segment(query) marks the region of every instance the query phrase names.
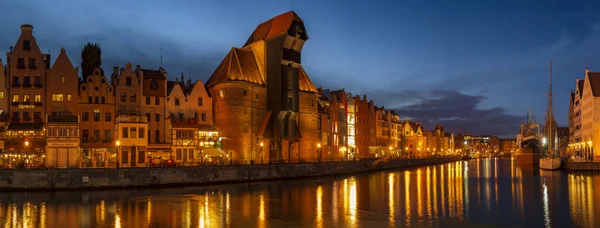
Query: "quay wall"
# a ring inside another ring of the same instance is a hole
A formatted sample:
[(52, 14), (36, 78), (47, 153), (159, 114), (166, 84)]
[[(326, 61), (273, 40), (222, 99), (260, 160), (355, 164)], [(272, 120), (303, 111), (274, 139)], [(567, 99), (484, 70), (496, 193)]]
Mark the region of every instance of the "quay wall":
[(0, 170), (0, 190), (51, 190), (74, 189), (96, 189), (162, 186), (196, 185), (274, 180), (334, 175), (339, 175), (388, 169), (399, 169), (411, 167), (446, 163), (460, 160), (460, 157), (438, 157), (434, 158), (406, 159), (383, 161), (368, 160), (312, 163), (272, 164), (238, 165), (178, 167), (143, 168), (97, 169), (6, 169)]

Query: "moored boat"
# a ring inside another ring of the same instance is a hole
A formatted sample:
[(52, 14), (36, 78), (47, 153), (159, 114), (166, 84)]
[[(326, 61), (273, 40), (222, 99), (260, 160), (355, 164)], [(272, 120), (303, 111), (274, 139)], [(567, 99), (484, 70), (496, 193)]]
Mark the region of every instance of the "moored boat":
[(555, 149), (555, 141), (556, 135), (553, 134), (553, 128), (552, 124), (554, 120), (553, 118), (552, 99), (552, 63), (550, 63), (550, 83), (548, 95), (548, 125), (545, 127), (547, 131), (547, 136), (548, 145), (547, 156), (542, 158), (539, 163), (540, 165), (540, 169), (550, 170), (554, 170), (559, 169), (561, 164), (561, 160), (554, 153)]

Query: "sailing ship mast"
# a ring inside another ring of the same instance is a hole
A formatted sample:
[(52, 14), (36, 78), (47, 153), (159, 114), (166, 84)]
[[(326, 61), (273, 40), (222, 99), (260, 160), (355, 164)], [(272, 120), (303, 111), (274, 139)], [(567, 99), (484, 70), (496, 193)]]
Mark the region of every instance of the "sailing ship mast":
[(550, 83), (548, 95), (548, 130), (547, 134), (548, 134), (547, 138), (548, 146), (548, 153), (552, 155), (554, 155), (553, 150), (554, 149), (553, 144), (554, 143), (552, 131), (553, 114), (552, 103), (552, 62), (550, 62)]

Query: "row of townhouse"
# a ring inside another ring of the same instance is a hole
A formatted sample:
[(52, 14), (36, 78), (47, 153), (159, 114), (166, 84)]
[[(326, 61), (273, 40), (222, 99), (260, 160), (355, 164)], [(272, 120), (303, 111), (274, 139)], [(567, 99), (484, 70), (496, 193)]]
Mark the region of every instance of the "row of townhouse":
[(129, 63), (123, 68), (115, 67), (109, 81), (101, 68), (79, 80), (76, 71), (63, 50), (51, 68), (50, 54), (42, 54), (33, 37), (31, 25), (23, 25), (21, 35), (15, 47), (7, 54), (8, 60), (5, 84), (0, 99), (10, 99), (10, 105), (0, 106), (8, 114), (5, 138), (12, 143), (4, 146), (4, 150), (15, 151), (21, 149), (43, 155), (47, 166), (75, 166), (83, 164), (102, 166), (117, 164), (124, 166), (138, 166), (149, 163), (152, 156), (171, 157), (184, 164), (215, 158), (227, 158), (231, 162), (287, 162), (328, 160), (346, 160), (382, 156), (419, 156), (447, 153), (453, 150), (453, 135), (448, 133), (440, 126), (429, 132), (418, 123), (401, 119), (394, 111), (375, 106), (374, 102), (341, 90), (333, 91), (317, 89), (301, 64), (301, 53), (308, 36), (303, 20), (294, 12), (290, 11), (259, 24), (241, 48), (232, 48), (204, 85), (199, 81), (192, 83), (184, 80), (168, 81), (169, 76), (164, 69), (144, 69)]
[(585, 72), (584, 79), (576, 79), (575, 90), (570, 92), (569, 123), (569, 136), (564, 138), (568, 138), (568, 144), (564, 153), (566, 155), (576, 157), (581, 157), (587, 160), (600, 160), (600, 154), (595, 152), (595, 148), (600, 147), (600, 117), (600, 111), (598, 111), (600, 92), (600, 72), (592, 72), (586, 67)]
[(61, 49), (55, 61), (51, 64), (50, 54), (42, 53), (35, 39), (32, 25), (22, 25), (20, 38), (7, 54), (6, 65), (0, 61), (0, 159), (3, 165), (12, 165), (25, 162), (33, 166), (42, 165), (49, 167), (70, 167), (145, 166), (159, 157), (185, 164), (192, 164), (205, 157), (215, 156), (224, 157), (224, 153), (218, 149), (219, 145), (218, 131), (212, 124), (212, 100), (201, 81), (184, 83), (168, 81), (169, 76), (164, 69), (146, 69), (127, 63), (124, 68), (115, 67), (109, 80), (102, 69), (96, 68), (92, 74), (79, 79), (78, 68), (74, 67), (67, 55), (65, 49)]

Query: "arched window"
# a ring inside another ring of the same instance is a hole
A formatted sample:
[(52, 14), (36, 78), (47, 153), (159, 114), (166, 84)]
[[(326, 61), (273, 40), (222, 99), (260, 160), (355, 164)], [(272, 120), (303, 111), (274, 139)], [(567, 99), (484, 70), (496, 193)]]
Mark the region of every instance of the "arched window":
[(92, 98), (90, 95), (88, 98), (88, 103), (91, 104), (92, 102)]
[(99, 102), (99, 97), (96, 96), (95, 99), (95, 103), (98, 104)]
[(105, 104), (105, 99), (104, 95), (101, 99), (101, 103), (104, 104)]

